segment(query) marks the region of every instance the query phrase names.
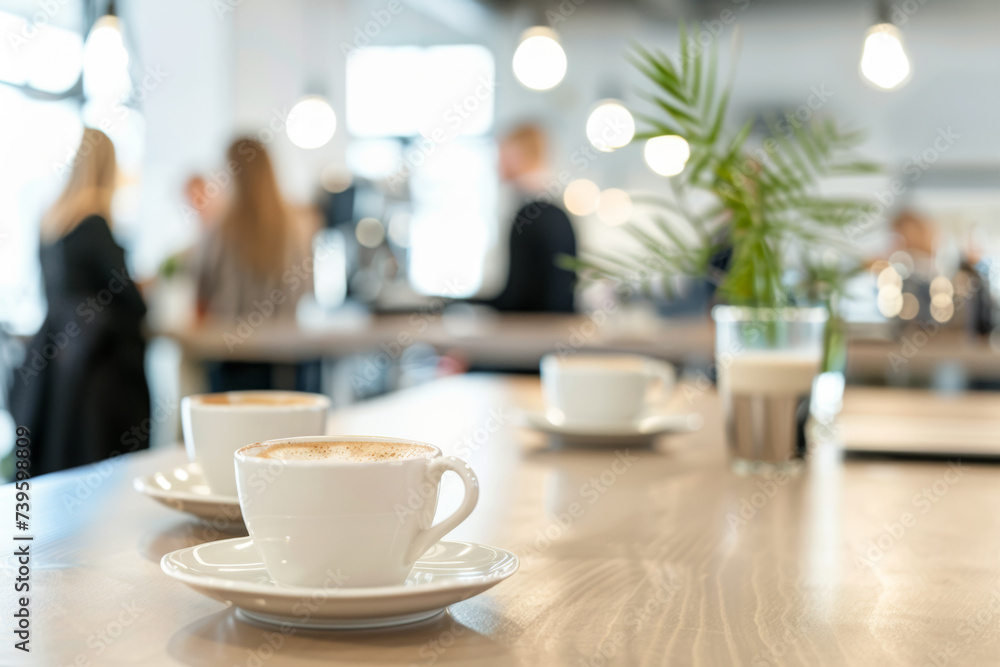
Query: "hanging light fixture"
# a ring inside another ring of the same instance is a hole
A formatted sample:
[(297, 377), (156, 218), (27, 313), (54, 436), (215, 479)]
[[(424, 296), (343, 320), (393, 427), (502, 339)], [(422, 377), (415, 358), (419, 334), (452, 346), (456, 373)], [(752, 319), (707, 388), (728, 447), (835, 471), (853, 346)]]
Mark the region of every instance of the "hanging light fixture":
[(614, 99), (605, 99), (597, 104), (589, 116), (586, 125), (586, 136), (594, 147), (603, 152), (611, 152), (630, 143), (634, 136), (636, 128), (634, 118), (625, 106), (620, 102)]
[(527, 30), (522, 34), (520, 43), (514, 54), (512, 64), (514, 73), (519, 82), (529, 89), (543, 91), (551, 89), (558, 85), (564, 77), (567, 69), (567, 59), (556, 32), (549, 27), (537, 26)]
[(83, 63), (84, 91), (90, 99), (116, 99), (128, 93), (131, 88), (131, 82), (128, 71), (129, 55), (124, 45), (119, 19), (116, 14), (114, 2), (110, 2), (107, 13), (96, 20), (88, 35), (84, 46)]
[(903, 45), (901, 33), (891, 21), (889, 7), (884, 0), (878, 0), (878, 21), (868, 30), (865, 40), (860, 65), (860, 71), (864, 79), (881, 89), (888, 90), (896, 89), (907, 82), (911, 73), (910, 62)]

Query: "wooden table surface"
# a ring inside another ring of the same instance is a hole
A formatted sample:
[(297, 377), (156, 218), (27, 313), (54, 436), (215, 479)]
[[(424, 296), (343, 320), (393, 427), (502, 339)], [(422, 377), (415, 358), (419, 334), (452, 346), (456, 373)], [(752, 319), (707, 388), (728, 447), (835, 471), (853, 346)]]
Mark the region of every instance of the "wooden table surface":
[[(183, 461), (179, 447), (142, 454), (37, 479), (32, 485), (31, 657), (43, 665), (569, 665), (862, 665), (1000, 665), (1000, 468), (952, 463), (842, 462), (835, 444), (822, 444), (810, 457), (802, 475), (776, 483), (731, 473), (726, 463), (718, 403), (711, 391), (675, 395), (675, 408), (702, 412), (707, 426), (698, 434), (662, 440), (649, 450), (554, 450), (544, 439), (517, 426), (516, 408), (536, 408), (541, 400), (536, 379), (464, 375), (340, 410), (331, 420), (331, 432), (411, 437), (438, 444), (448, 453), (463, 451), (481, 479), (482, 495), (476, 511), (451, 537), (511, 548), (521, 559), (520, 572), (482, 596), (452, 606), (444, 618), (401, 629), (344, 633), (297, 632), (287, 636), (236, 621), (232, 610), (162, 575), (158, 561), (168, 551), (225, 536), (134, 493), (130, 479)], [(25, 664), (8, 631), (0, 649), (0, 664)], [(12, 608), (13, 560), (4, 557), (4, 612)], [(443, 510), (456, 500), (458, 482), (443, 489)], [(6, 508), (14, 506), (10, 484), (0, 494)]]

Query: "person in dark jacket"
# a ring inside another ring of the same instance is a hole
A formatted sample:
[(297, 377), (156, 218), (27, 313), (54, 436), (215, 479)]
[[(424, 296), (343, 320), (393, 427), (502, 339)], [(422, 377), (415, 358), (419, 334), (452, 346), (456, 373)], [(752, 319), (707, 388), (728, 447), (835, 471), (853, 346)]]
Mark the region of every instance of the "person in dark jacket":
[(546, 141), (541, 129), (534, 125), (522, 125), (509, 134), (500, 143), (500, 163), (501, 177), (515, 186), (526, 202), (516, 214), (510, 230), (509, 243), (509, 267), (507, 281), (502, 291), (488, 303), (499, 310), (531, 312), (574, 312), (574, 272), (556, 266), (559, 255), (575, 257), (577, 251), (575, 234), (569, 218), (551, 199), (546, 192)]
[(16, 371), (11, 390), (11, 411), (17, 425), (30, 430), (30, 474), (34, 476), (98, 461), (126, 452), (149, 448), (150, 397), (144, 369), (145, 343), (141, 328), (146, 309), (141, 294), (126, 269), (123, 249), (115, 242), (110, 229), (110, 209), (117, 171), (114, 145), (102, 131), (87, 128), (71, 166), (70, 178), (60, 196), (42, 220), (40, 256), (48, 309), (43, 325), (29, 344), (24, 362)]

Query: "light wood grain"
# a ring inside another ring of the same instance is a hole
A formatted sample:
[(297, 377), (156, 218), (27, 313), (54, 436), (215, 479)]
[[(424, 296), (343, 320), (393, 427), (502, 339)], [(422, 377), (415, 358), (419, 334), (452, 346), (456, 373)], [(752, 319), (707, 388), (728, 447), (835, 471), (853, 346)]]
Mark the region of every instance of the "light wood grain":
[[(676, 398), (673, 409), (693, 409), (705, 414), (706, 427), (699, 433), (660, 441), (653, 449), (630, 452), (550, 450), (544, 438), (516, 426), (514, 410), (539, 406), (538, 380), (465, 375), (341, 410), (331, 421), (332, 432), (402, 436), (425, 440), (466, 457), (480, 476), (483, 497), (473, 515), (452, 536), (512, 548), (522, 559), (521, 571), (486, 594), (451, 607), (445, 619), (392, 631), (280, 635), (236, 621), (233, 611), (162, 575), (157, 562), (165, 552), (221, 536), (216, 532), (133, 493), (131, 478), (184, 460), (179, 448), (131, 456), (121, 461), (40, 478), (34, 483), (33, 644), (39, 664), (150, 665), (696, 665), (923, 666), (934, 656), (950, 665), (1000, 665), (1000, 532), (1000, 468), (939, 463), (841, 462), (836, 446), (822, 443), (801, 475), (774, 486), (728, 471), (718, 405), (712, 392)], [(136, 617), (106, 649), (94, 637), (117, 622), (124, 606), (136, 605)], [(491, 411), (506, 422), (496, 433), (486, 433)], [(18, 664), (5, 638), (0, 664)], [(441, 504), (455, 503), (458, 489), (447, 486)], [(91, 494), (78, 505), (70, 502), (82, 488)], [(10, 486), (3, 488), (3, 508), (12, 502)], [(12, 608), (8, 586), (4, 586), (4, 610)], [(565, 521), (575, 502), (584, 511)], [(270, 639), (281, 645), (268, 660)], [(926, 488), (935, 500), (918, 500)], [(909, 514), (908, 528), (895, 528)]]
[(993, 392), (958, 392), (945, 394), (926, 390), (871, 387), (849, 387), (845, 393), (843, 409), (839, 419), (840, 435), (847, 450), (862, 452), (910, 453), (1000, 457), (1000, 394)]

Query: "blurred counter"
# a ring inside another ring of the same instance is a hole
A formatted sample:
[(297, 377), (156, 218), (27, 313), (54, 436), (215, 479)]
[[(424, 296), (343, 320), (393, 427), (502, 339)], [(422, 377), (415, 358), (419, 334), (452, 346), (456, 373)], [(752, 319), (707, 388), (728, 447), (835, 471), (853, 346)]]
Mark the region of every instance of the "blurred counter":
[(585, 315), (532, 314), (445, 315), (415, 312), (407, 314), (377, 315), (334, 327), (303, 328), (292, 324), (263, 324), (255, 329), (250, 323), (225, 329), (210, 327), (159, 330), (155, 334), (167, 336), (177, 342), (188, 357), (198, 359), (292, 361), (319, 358), (336, 358), (352, 354), (381, 351), (396, 359), (406, 347), (423, 342), (439, 351), (461, 355), (472, 363), (500, 367), (521, 368), (536, 367), (540, 357), (549, 352), (580, 350), (598, 350), (632, 352), (678, 361), (694, 355), (709, 359), (713, 348), (712, 327), (707, 320), (654, 321), (635, 326)]
[[(710, 320), (697, 318), (662, 319), (648, 318), (622, 320), (591, 315), (476, 313), (420, 312), (353, 317), (333, 325), (304, 327), (266, 322), (255, 328), (249, 321), (231, 328), (166, 328), (153, 332), (176, 341), (189, 359), (291, 361), (321, 358), (338, 358), (357, 353), (383, 352), (394, 359), (413, 343), (423, 343), (439, 351), (461, 356), (472, 364), (501, 368), (534, 368), (542, 355), (550, 352), (613, 351), (642, 354), (674, 361), (711, 362), (715, 334)], [(889, 327), (877, 328), (867, 325), (849, 330), (848, 377), (877, 380), (889, 377), (925, 377), (944, 366), (956, 369), (968, 379), (1000, 380), (1000, 352), (985, 339), (971, 338), (959, 332), (942, 331), (933, 336), (907, 335), (894, 339)]]

